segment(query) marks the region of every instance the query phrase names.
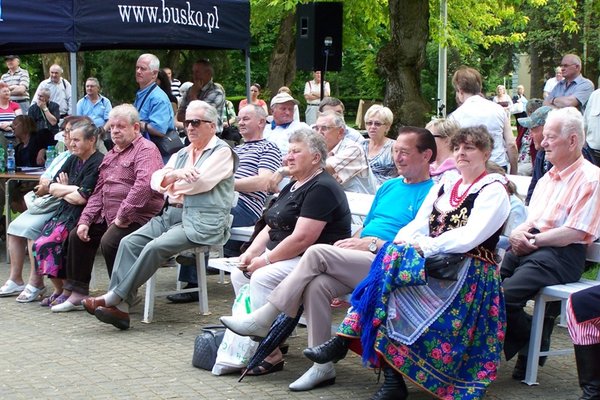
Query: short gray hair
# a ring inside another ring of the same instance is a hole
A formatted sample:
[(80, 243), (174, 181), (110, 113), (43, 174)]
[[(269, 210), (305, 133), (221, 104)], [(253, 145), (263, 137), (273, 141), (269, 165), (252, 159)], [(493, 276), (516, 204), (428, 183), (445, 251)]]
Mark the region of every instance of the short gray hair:
[(346, 123), (345, 125), (344, 117), (339, 113), (329, 110), (331, 111), (327, 111), (320, 113), (319, 112), (318, 118), (323, 117), (333, 117), (333, 122), (336, 127), (344, 127), (345, 129)]
[(51, 91), (47, 88), (42, 88), (39, 90), (39, 94), (46, 96), (49, 100), (51, 96)]
[(85, 82), (90, 81), (94, 82), (100, 89), (100, 84), (98, 79), (94, 77), (89, 77), (85, 80), (87, 81)]
[(61, 74), (64, 72), (62, 67), (61, 66), (57, 64), (54, 64), (49, 67), (49, 70), (53, 68), (53, 67), (57, 67), (59, 71), (60, 75)]
[(138, 60), (143, 59), (148, 60), (148, 65), (150, 70), (153, 71), (158, 71), (160, 68), (160, 61), (156, 55), (149, 53), (145, 53), (141, 55), (140, 55), (138, 59)]
[(208, 103), (201, 100), (192, 100), (188, 105), (186, 111), (194, 111), (198, 110), (203, 112), (204, 118), (210, 121), (216, 125), (219, 118), (218, 112), (215, 107), (214, 107)]
[(255, 115), (262, 119), (266, 119), (267, 115), (267, 114), (262, 107), (255, 104), (249, 104), (245, 106), (241, 109), (250, 108), (254, 114)]
[(320, 167), (325, 169), (327, 154), (328, 154), (326, 142), (325, 141), (323, 135), (312, 130), (308, 128), (300, 128), (295, 131), (290, 135), (289, 139), (289, 143), (303, 143), (307, 145), (311, 154), (320, 154)]
[(109, 113), (109, 118), (124, 118), (132, 125), (140, 122), (140, 118), (139, 113), (133, 105), (125, 103), (117, 106), (113, 108)]
[(560, 124), (560, 136), (566, 137), (570, 134), (575, 133), (577, 137), (579, 150), (581, 150), (585, 144), (584, 123), (583, 114), (574, 107), (566, 107), (564, 108), (556, 109), (549, 112), (546, 119), (546, 126), (550, 121), (557, 120)]

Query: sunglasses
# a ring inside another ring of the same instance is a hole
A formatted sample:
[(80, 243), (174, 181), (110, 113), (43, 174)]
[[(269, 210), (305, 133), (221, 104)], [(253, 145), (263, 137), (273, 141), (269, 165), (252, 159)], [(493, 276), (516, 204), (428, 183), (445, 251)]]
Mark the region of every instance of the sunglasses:
[(191, 124), (193, 126), (191, 127), (197, 128), (203, 123), (212, 123), (212, 121), (197, 119), (192, 119), (190, 120), (185, 120), (184, 123), (184, 127), (186, 127)]
[(374, 127), (378, 128), (382, 126), (385, 125), (385, 124), (378, 121), (368, 121), (364, 124), (367, 126), (376, 126)]

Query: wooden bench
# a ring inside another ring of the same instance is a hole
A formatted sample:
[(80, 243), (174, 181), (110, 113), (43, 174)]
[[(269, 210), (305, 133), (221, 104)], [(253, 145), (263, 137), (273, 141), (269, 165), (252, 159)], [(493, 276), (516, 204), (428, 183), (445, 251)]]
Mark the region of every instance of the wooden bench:
[[(533, 312), (532, 325), (526, 370), (526, 375), (523, 382), (529, 385), (538, 385), (537, 378), (539, 357), (543, 356), (560, 355), (568, 354), (573, 352), (573, 346), (563, 349), (544, 351), (540, 350), (544, 316), (547, 302), (556, 301), (561, 301), (563, 306), (562, 317), (565, 313), (565, 304), (570, 295), (574, 293), (600, 284), (600, 270), (595, 280), (591, 280), (583, 279), (575, 283), (554, 285), (543, 288), (534, 299), (535, 303)], [(588, 246), (586, 257), (587, 261), (596, 262), (600, 262), (600, 242), (596, 242)]]

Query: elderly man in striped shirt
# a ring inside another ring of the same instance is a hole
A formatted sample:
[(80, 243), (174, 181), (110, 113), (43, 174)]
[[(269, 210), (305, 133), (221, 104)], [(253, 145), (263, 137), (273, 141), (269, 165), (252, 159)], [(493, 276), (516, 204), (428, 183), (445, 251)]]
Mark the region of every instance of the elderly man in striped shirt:
[[(504, 350), (507, 361), (520, 352), (512, 377), (519, 380), (525, 377), (526, 355), (532, 321), (523, 308), (528, 300), (532, 299), (540, 289), (546, 286), (574, 282), (579, 280), (584, 270), (586, 247), (600, 236), (600, 169), (582, 157), (582, 148), (585, 142), (582, 115), (575, 107), (567, 107), (549, 112), (544, 128), (542, 144), (547, 158), (554, 166), (538, 181), (529, 205), (529, 215), (526, 222), (514, 229), (510, 237), (511, 250), (507, 252), (501, 267), (507, 315), (507, 329)], [(542, 346), (549, 346), (550, 332), (557, 314), (556, 310), (547, 310), (550, 317), (544, 323), (544, 336)]]
[[(235, 173), (235, 179), (234, 188), (239, 194), (238, 204), (230, 211), (233, 216), (233, 227), (248, 226), (254, 225), (260, 217), (267, 197), (267, 190), (269, 182), (273, 174), (281, 165), (281, 152), (275, 144), (263, 138), (263, 132), (266, 121), (266, 114), (263, 108), (255, 105), (248, 105), (240, 110), (238, 116), (238, 124), (240, 133), (244, 139), (244, 144), (233, 149), (239, 158), (239, 166)], [(179, 280), (188, 283), (187, 287), (197, 287), (197, 279), (195, 266), (195, 258), (179, 256), (177, 260), (185, 263), (180, 273)], [(198, 301), (198, 292), (180, 293), (167, 296), (168, 300), (175, 303), (184, 303)], [(225, 255), (231, 257), (240, 255), (239, 250), (242, 242), (229, 240), (224, 247)]]

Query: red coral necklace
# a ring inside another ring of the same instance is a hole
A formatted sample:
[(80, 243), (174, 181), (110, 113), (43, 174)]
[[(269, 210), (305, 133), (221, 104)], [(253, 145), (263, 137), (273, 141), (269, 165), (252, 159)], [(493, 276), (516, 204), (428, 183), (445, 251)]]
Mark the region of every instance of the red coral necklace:
[(471, 184), (464, 192), (461, 196), (458, 195), (458, 191), (459, 187), (463, 181), (462, 177), (456, 182), (451, 191), (450, 196), (449, 202), (452, 207), (456, 207), (460, 205), (468, 195), (471, 188), (476, 183), (486, 175), (487, 175), (487, 171), (484, 170)]

